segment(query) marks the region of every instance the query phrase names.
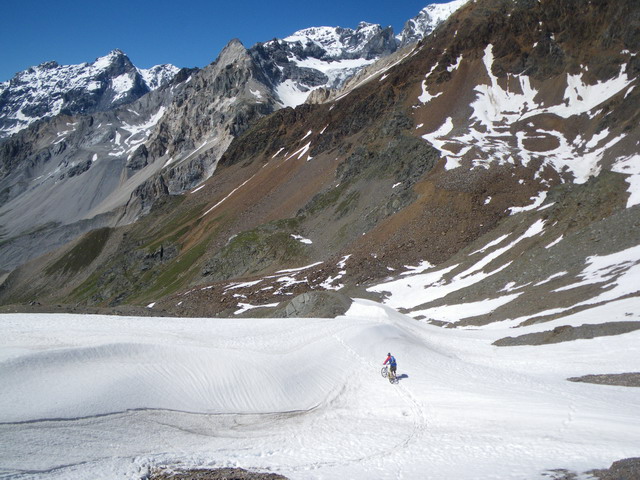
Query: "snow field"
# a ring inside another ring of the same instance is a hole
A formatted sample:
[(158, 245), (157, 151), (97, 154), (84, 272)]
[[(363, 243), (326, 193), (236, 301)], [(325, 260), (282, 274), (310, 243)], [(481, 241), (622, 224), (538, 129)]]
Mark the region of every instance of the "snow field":
[[(634, 389), (566, 382), (567, 377), (593, 373), (614, 373), (640, 370), (639, 332), (541, 347), (493, 347), (491, 342), (511, 333), (507, 327), (481, 330), (443, 329), (418, 322), (374, 302), (357, 300), (346, 316), (335, 319), (182, 319), (55, 315), (0, 315), (0, 476), (13, 479), (141, 478), (152, 466), (238, 467), (279, 472), (292, 479), (375, 478), (535, 479), (547, 468), (566, 468), (578, 471), (607, 466), (614, 460), (635, 455), (640, 441), (640, 401)], [(400, 384), (393, 386), (380, 376), (381, 362), (389, 350), (399, 359)], [(517, 330), (524, 334), (540, 325)], [(578, 323), (585, 313), (573, 315)]]

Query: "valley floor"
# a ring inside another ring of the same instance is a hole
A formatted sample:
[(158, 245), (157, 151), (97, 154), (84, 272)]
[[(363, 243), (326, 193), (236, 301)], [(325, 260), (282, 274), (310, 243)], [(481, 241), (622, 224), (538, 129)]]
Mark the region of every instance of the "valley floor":
[[(640, 455), (640, 397), (637, 388), (570, 382), (566, 378), (588, 375), (640, 372), (640, 330), (620, 335), (537, 346), (496, 347), (491, 343), (510, 334), (510, 329), (499, 324), (480, 329), (445, 329), (422, 323), (373, 302), (357, 299), (347, 315), (333, 319), (194, 319), (122, 317), (58, 314), (0, 314), (0, 479), (142, 479), (158, 468), (211, 468), (234, 467), (279, 473), (291, 479), (521, 479), (550, 478), (549, 470), (562, 469), (578, 472), (607, 467), (616, 460)], [(389, 350), (398, 358), (399, 385), (392, 385), (380, 376), (380, 366)], [(591, 316), (607, 314), (594, 309), (551, 322), (547, 326), (588, 323)], [(638, 310), (640, 300), (634, 298), (610, 303), (606, 308)], [(537, 332), (540, 326), (518, 328), (518, 333)]]

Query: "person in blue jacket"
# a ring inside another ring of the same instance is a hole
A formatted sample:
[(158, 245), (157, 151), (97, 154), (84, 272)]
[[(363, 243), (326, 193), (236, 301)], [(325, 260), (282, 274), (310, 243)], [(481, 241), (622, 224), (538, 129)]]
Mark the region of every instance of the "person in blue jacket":
[(387, 357), (383, 363), (383, 365), (389, 364), (391, 373), (394, 376), (396, 376), (397, 364), (395, 357), (390, 354), (389, 352)]

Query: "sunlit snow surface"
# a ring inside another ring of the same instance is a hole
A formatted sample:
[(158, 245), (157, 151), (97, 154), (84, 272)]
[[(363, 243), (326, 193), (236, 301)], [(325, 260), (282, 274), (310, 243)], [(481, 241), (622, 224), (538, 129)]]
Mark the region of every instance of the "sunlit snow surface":
[[(346, 316), (335, 319), (183, 319), (56, 315), (1, 315), (0, 322), (0, 477), (15, 479), (139, 479), (155, 466), (239, 467), (280, 472), (292, 479), (342, 478), (539, 479), (545, 469), (565, 468), (578, 471), (607, 466), (614, 460), (637, 455), (640, 442), (640, 402), (637, 389), (572, 383), (566, 377), (640, 370), (639, 332), (539, 347), (494, 348), (490, 343), (510, 333), (508, 329), (470, 330), (443, 329), (420, 323), (373, 302), (358, 299)], [(399, 359), (400, 384), (391, 385), (379, 375), (381, 363), (389, 350)], [(606, 315), (606, 311), (574, 314), (573, 323), (589, 321), (591, 315)], [(637, 301), (629, 298), (618, 310), (637, 309)], [(521, 334), (540, 329), (539, 325), (517, 330)]]

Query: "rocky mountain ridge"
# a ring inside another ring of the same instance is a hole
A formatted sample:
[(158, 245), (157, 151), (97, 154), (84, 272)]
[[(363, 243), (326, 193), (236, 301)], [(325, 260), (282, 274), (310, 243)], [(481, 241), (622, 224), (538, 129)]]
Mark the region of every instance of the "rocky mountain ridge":
[[(256, 45), (250, 49), (252, 55), (261, 62), (273, 88), (279, 88), (279, 103), (284, 106), (294, 106), (301, 103), (308, 92), (320, 85), (326, 88), (336, 88), (363, 66), (395, 51), (398, 47), (414, 43), (430, 33), (464, 2), (457, 0), (448, 4), (428, 6), (415, 18), (408, 21), (404, 29), (394, 38), (392, 28), (361, 22), (356, 29), (337, 27), (312, 27), (298, 31), (283, 39), (276, 39)], [(116, 49), (104, 56), (97, 58), (94, 62), (75, 65), (60, 65), (53, 60), (17, 73), (12, 79), (0, 83), (0, 139), (10, 136), (39, 120), (61, 114), (69, 115), (88, 114), (108, 110), (131, 102), (149, 92), (169, 83), (180, 69), (168, 64), (154, 66), (148, 69), (136, 68), (122, 50)]]
[(338, 27), (314, 27), (299, 31), (281, 40), (276, 39), (253, 47), (249, 50), (251, 55), (267, 74), (270, 84), (277, 93), (281, 106), (294, 107), (304, 102), (311, 91), (320, 88), (339, 88), (350, 77), (362, 68), (395, 51), (397, 46), (391, 27), (383, 28), (379, 25), (375, 25), (362, 22), (355, 30)]

